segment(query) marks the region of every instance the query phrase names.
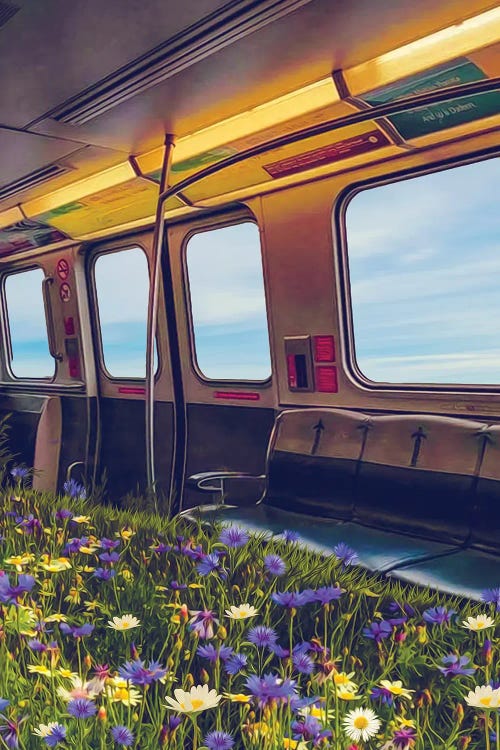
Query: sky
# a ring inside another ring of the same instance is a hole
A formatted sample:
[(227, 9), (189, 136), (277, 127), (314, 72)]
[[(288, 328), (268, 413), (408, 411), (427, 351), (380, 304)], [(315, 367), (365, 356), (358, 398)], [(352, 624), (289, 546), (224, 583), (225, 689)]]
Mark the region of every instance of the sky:
[[(500, 171), (498, 158), (361, 191), (352, 198), (346, 210), (348, 257), (356, 360), (361, 373), (374, 382), (500, 384)], [(186, 251), (198, 367), (208, 379), (265, 380), (271, 372), (258, 228), (247, 222), (193, 235), (188, 242)], [(147, 298), (147, 263), (142, 249), (137, 248), (99, 256), (95, 270), (105, 361), (108, 371), (116, 377), (144, 377)], [(42, 273), (40, 269), (7, 278), (6, 289), (14, 354), (13, 371), (19, 377), (51, 376), (55, 368), (47, 348), (41, 288)]]

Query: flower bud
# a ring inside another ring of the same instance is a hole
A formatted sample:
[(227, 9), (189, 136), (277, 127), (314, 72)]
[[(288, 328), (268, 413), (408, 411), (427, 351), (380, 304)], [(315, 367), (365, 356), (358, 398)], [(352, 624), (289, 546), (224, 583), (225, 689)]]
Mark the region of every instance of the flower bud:
[(98, 711), (97, 714), (97, 718), (102, 721), (106, 721), (107, 719), (107, 714), (105, 706), (101, 706)]
[(91, 658), (89, 654), (86, 654), (83, 661), (84, 661), (84, 664), (87, 669), (91, 669), (90, 668), (92, 664)]
[(425, 625), (417, 625), (416, 628), (419, 643), (424, 644), (428, 641), (427, 635), (427, 630)]
[(459, 738), (457, 743), (459, 750), (466, 750), (469, 746), (473, 738), (469, 735), (464, 735)]
[(182, 650), (183, 646), (183, 642), (182, 638), (178, 637), (175, 642), (174, 645), (174, 649), (178, 651)]
[(394, 639), (396, 643), (402, 643), (405, 641), (407, 637), (407, 633), (404, 631), (399, 631), (401, 632), (396, 632), (394, 636)]
[(458, 725), (459, 725), (463, 722), (464, 716), (464, 710), (463, 705), (459, 703), (456, 707), (454, 711), (454, 717)]
[(188, 687), (189, 688), (193, 687), (195, 683), (195, 681), (193, 675), (190, 673), (189, 672), (186, 676), (186, 683)]
[(207, 671), (203, 668), (200, 671), (200, 677), (202, 684), (208, 684), (210, 677)]
[(131, 657), (133, 660), (137, 660), (139, 658), (139, 654), (137, 649), (135, 645), (136, 644), (132, 642), (130, 645), (130, 651)]
[(484, 659), (486, 665), (490, 665), (492, 662), (492, 645), (490, 640), (486, 639), (483, 647), (482, 652)]
[(220, 625), (217, 631), (216, 637), (221, 641), (226, 639), (227, 637), (227, 631), (225, 627), (221, 625)]

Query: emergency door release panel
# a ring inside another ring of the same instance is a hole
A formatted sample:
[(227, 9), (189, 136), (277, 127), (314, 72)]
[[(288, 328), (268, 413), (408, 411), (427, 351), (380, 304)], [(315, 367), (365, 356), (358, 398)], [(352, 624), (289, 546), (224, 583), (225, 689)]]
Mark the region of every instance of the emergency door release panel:
[(311, 336), (292, 336), (284, 338), (287, 369), (287, 373), (288, 387), (290, 391), (297, 391), (310, 392), (314, 390), (313, 367), (311, 349)]

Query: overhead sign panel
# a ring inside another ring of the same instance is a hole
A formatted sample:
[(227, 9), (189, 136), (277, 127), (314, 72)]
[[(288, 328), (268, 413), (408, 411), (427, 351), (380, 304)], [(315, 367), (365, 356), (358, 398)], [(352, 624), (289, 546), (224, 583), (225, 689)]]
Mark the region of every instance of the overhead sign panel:
[[(500, 113), (500, 92), (496, 91), (458, 98), (445, 102), (417, 108), (387, 118), (393, 125), (404, 139), (408, 140), (460, 125), (465, 124)], [(434, 67), (415, 75), (409, 76), (397, 82), (365, 94), (359, 98), (372, 107), (415, 95), (461, 85), (488, 78), (487, 74), (476, 64), (469, 59), (464, 57)]]
[(39, 221), (35, 221), (30, 219), (25, 219), (14, 224), (7, 226), (0, 230), (0, 255), (9, 254), (15, 252), (19, 252), (42, 247), (66, 239), (67, 235), (61, 231), (45, 224)]

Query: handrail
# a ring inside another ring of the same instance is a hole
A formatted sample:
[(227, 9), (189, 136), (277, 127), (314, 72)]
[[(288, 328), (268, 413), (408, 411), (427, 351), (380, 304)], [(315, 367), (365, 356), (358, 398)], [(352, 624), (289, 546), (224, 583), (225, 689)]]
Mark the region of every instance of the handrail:
[(50, 299), (50, 288), (54, 282), (54, 277), (48, 276), (42, 280), (42, 294), (47, 326), (47, 331), (48, 347), (50, 355), (57, 361), (63, 361), (63, 354), (57, 351), (54, 321)]

